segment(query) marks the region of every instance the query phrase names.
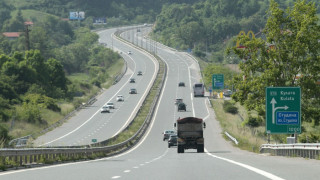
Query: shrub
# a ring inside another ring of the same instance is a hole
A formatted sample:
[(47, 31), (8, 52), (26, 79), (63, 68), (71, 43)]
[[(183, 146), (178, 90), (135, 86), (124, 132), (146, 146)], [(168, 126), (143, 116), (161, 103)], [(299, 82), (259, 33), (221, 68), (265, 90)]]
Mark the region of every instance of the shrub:
[(320, 139), (320, 135), (317, 135), (312, 133), (308, 134), (304, 133), (300, 135), (299, 138), (300, 142), (303, 143), (319, 143)]
[(194, 53), (197, 57), (205, 57), (206, 55), (206, 54), (199, 50), (195, 50)]
[(255, 117), (249, 116), (247, 120), (246, 121), (246, 125), (252, 127), (256, 127), (260, 126), (261, 122), (261, 119), (259, 117)]
[(224, 111), (232, 114), (237, 114), (238, 112), (238, 108), (232, 104), (232, 103), (228, 101), (224, 101), (223, 106)]
[(0, 124), (0, 148), (2, 148), (6, 146), (11, 139), (10, 135), (9, 137), (9, 132), (7, 128)]

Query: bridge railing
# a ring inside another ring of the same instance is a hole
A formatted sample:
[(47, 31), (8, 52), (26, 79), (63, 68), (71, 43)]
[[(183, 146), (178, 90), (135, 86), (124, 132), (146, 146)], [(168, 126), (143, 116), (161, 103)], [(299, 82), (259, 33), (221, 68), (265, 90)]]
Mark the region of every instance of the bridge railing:
[(269, 153), (272, 155), (281, 156), (300, 157), (312, 159), (319, 159), (320, 157), (320, 143), (298, 143), (294, 144), (264, 144), (260, 146), (260, 153)]

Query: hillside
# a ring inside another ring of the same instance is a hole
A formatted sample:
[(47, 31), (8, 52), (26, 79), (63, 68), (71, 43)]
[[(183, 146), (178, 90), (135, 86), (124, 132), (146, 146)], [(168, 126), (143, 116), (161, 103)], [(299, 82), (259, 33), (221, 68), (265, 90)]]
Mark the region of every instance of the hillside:
[[(269, 7), (269, 1), (263, 0), (250, 0), (246, 1), (230, 0), (221, 1), (219, 0), (206, 0), (190, 4), (173, 4), (163, 6), (161, 13), (157, 17), (155, 24), (154, 35), (153, 37), (165, 44), (181, 50), (192, 50), (197, 56), (206, 58), (209, 62), (224, 63), (238, 63), (240, 59), (229, 60), (224, 53), (226, 47), (234, 42), (234, 37), (238, 35), (240, 31), (251, 31), (258, 36), (266, 23), (266, 12)], [(279, 7), (284, 9), (288, 7), (293, 6), (294, 0), (280, 1), (278, 0)], [(309, 1), (316, 3), (316, 6), (320, 6), (320, 1)], [(320, 15), (320, 8), (318, 8), (318, 15)]]

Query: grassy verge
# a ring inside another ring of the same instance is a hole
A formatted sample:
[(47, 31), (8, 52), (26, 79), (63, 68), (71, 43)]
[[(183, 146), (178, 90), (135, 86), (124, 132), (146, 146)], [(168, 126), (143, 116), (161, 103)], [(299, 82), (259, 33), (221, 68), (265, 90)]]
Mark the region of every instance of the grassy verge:
[(159, 72), (155, 80), (154, 84), (150, 90), (150, 92), (147, 96), (146, 99), (141, 107), (139, 112), (133, 121), (130, 127), (126, 130), (119, 134), (114, 140), (110, 141), (108, 145), (112, 145), (120, 143), (128, 139), (138, 131), (144, 122), (149, 112), (153, 101), (156, 95), (159, 88), (160, 88), (161, 82), (163, 76), (164, 70), (164, 63), (157, 57), (159, 64)]
[[(223, 132), (226, 131), (238, 140), (239, 144), (238, 147), (242, 149), (255, 152), (259, 152), (259, 149), (260, 145), (266, 143), (264, 131), (264, 127), (251, 128), (243, 125), (243, 122), (241, 117), (237, 114), (233, 115), (234, 114), (226, 113), (223, 109), (223, 104), (224, 100), (220, 99), (213, 99), (215, 100), (211, 100), (218, 122), (219, 121), (221, 126), (223, 130)], [(245, 109), (238, 104), (235, 105), (239, 108), (238, 109), (240, 114), (242, 115), (243, 119), (247, 119), (247, 114)]]
[[(62, 98), (58, 103), (59, 107), (61, 108), (61, 112), (56, 112), (46, 109), (41, 109), (41, 118), (43, 119), (42, 123), (28, 123), (28, 122), (16, 119), (2, 124), (9, 128), (9, 134), (13, 139), (25, 136), (32, 134), (35, 134), (35, 139), (39, 135), (38, 131), (39, 132), (62, 119), (69, 113), (76, 109), (81, 103), (85, 103), (92, 97), (101, 91), (101, 89), (95, 86), (88, 87), (82, 88), (84, 94), (79, 97), (75, 97), (72, 101), (68, 101)], [(120, 74), (123, 68), (124, 62), (123, 60), (120, 60), (115, 63), (107, 70), (109, 77), (103, 85), (102, 88), (109, 88), (112, 84), (116, 75)], [(90, 81), (90, 76), (84, 73), (71, 74), (73, 75), (68, 76), (68, 79), (73, 82), (77, 81), (81, 84), (88, 84)], [(17, 115), (21, 111), (22, 107), (17, 105), (16, 109)]]
[(112, 65), (112, 67), (108, 69), (108, 73), (109, 77), (113, 77), (108, 79), (107, 80), (106, 82), (102, 84), (102, 87), (106, 89), (110, 87), (110, 85), (111, 87), (114, 81), (114, 78), (119, 75), (121, 71), (124, 66), (124, 61), (117, 61), (116, 63)]

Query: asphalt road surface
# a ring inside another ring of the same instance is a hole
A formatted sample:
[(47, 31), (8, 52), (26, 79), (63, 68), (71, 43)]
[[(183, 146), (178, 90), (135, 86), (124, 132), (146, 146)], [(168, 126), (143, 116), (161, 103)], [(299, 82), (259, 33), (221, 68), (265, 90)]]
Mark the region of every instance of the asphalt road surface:
[[(24, 170), (5, 172), (0, 174), (0, 178), (8, 180), (12, 179), (53, 179), (130, 179), (138, 180), (145, 179), (159, 180), (168, 179), (184, 180), (195, 179), (200, 180), (217, 179), (256, 180), (271, 179), (280, 180), (284, 179), (291, 180), (299, 180), (303, 179), (316, 180), (320, 178), (320, 165), (319, 161), (300, 158), (277, 157), (252, 153), (240, 150), (227, 141), (223, 139), (221, 130), (213, 112), (206, 98), (193, 98), (191, 88), (192, 83), (200, 81), (199, 67), (194, 59), (185, 53), (171, 50), (162, 45), (158, 45), (157, 54), (168, 64), (168, 75), (162, 95), (152, 124), (146, 135), (139, 144), (129, 151), (118, 156), (90, 161), (71, 163)], [(205, 139), (205, 153), (196, 153), (196, 150), (187, 150), (182, 154), (178, 154), (176, 148), (168, 148), (167, 141), (162, 141), (162, 130), (173, 129), (173, 123), (179, 117), (184, 117), (187, 116), (195, 116), (205, 119), (207, 126), (204, 133)], [(177, 96), (183, 98), (187, 105), (187, 112), (178, 112), (174, 104), (174, 100)], [(177, 87), (180, 81), (186, 82), (186, 87)]]
[[(127, 63), (127, 70), (124, 76), (117, 84), (106, 90), (102, 94), (97, 97), (97, 101), (93, 104), (76, 113), (73, 117), (61, 126), (41, 136), (34, 141), (35, 146), (69, 146), (84, 145), (92, 143), (92, 140), (103, 141), (113, 136), (123, 129), (133, 118), (135, 114), (138, 110), (144, 98), (147, 94), (155, 78), (158, 67), (158, 64), (156, 60), (150, 58), (150, 56), (119, 41), (112, 34), (118, 29), (112, 29), (98, 32), (100, 37), (99, 42), (114, 46), (110, 48), (122, 53), (121, 54)], [(111, 109), (111, 113), (101, 113), (100, 111), (101, 107), (109, 101), (115, 103), (115, 109)], [(116, 95), (124, 95), (124, 102), (116, 102)], [(137, 94), (129, 94), (130, 88), (137, 88)], [(136, 82), (134, 83), (129, 83), (129, 78), (135, 78)], [(138, 70), (143, 72), (142, 76), (137, 75)], [(127, 54), (130, 50), (132, 54)]]

